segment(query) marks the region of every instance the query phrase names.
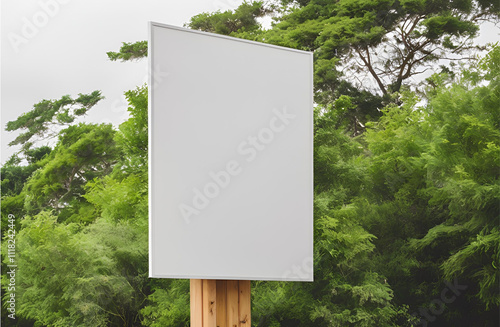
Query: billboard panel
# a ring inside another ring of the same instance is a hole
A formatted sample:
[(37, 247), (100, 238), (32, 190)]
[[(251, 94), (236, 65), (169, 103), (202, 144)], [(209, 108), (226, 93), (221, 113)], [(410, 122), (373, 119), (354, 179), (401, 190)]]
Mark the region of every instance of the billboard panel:
[(150, 271), (150, 277), (170, 278), (231, 279), (312, 281), (313, 231), (312, 204), (313, 198), (312, 151), (313, 120), (312, 97), (312, 53), (280, 47), (150, 22), (149, 55), (150, 76), (149, 91), (149, 121)]

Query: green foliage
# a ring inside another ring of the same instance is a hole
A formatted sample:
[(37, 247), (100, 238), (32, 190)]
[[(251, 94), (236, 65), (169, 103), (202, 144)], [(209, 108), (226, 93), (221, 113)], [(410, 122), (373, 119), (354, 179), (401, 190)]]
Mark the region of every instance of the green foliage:
[[(500, 210), (500, 165), (499, 98), (498, 75), (493, 76), (487, 72), (498, 70), (500, 63), (497, 46), (478, 66), (485, 71), (473, 69), (465, 71), (451, 86), (445, 83), (437, 84), (428, 97), (428, 104), (422, 107), (416, 107), (417, 99), (406, 96), (402, 98), (403, 106), (388, 106), (379, 122), (371, 125), (365, 136), (371, 154), (368, 158), (371, 186), (358, 210), (363, 217), (364, 225), (379, 239), (374, 243), (381, 252), (380, 267), (397, 292), (401, 294), (399, 301), (415, 307), (425, 307), (430, 300), (429, 294), (440, 294), (446, 280), (460, 280), (468, 286), (468, 300), (463, 298), (447, 306), (448, 314), (438, 318), (442, 326), (453, 326), (453, 321), (464, 318), (463, 311), (467, 311), (468, 318), (486, 324), (491, 321), (492, 308), (498, 307), (500, 296), (498, 291), (499, 271), (499, 253), (498, 214)], [(416, 262), (404, 264), (402, 271), (399, 252), (415, 258)], [(471, 312), (484, 312), (488, 314), (476, 315)], [(434, 81), (447, 81), (435, 77)]]
[(482, 233), (478, 234), (475, 240), (470, 240), (466, 246), (451, 256), (441, 265), (444, 272), (444, 277), (449, 280), (466, 275), (469, 275), (473, 281), (479, 285), (479, 291), (477, 296), (481, 302), (485, 303), (487, 310), (497, 308), (500, 304), (500, 296), (498, 290), (498, 286), (500, 282), (499, 270), (500, 258), (500, 232), (496, 230), (486, 235)]
[[(147, 193), (147, 88), (143, 87), (126, 93), (131, 117), (116, 132), (111, 125), (82, 124), (71, 126), (59, 132), (58, 142), (52, 151), (48, 148), (30, 149), (24, 152), (29, 166), (20, 166), (21, 161), (15, 158), (2, 168), (3, 176), (2, 219), (7, 219), (7, 213), (15, 214), (18, 219), (16, 245), (19, 284), (15, 287), (19, 302), (17, 313), (23, 323), (47, 326), (138, 326), (146, 315), (139, 312), (146, 306), (158, 315), (164, 313), (163, 308), (157, 309), (157, 300), (165, 290), (155, 286), (160, 291), (155, 296), (149, 297), (153, 292), (148, 278), (147, 239), (148, 200)], [(180, 314), (178, 318), (186, 322), (186, 317)], [(7, 262), (4, 256), (4, 269)]]
[(84, 196), (87, 201), (94, 205), (102, 217), (121, 221), (124, 220), (133, 220), (147, 216), (148, 212), (147, 195), (147, 176), (140, 177), (135, 175), (129, 175), (121, 180), (117, 180), (109, 176), (103, 178), (88, 182), (85, 187), (87, 191)]
[(252, 32), (260, 28), (257, 18), (261, 17), (269, 13), (269, 9), (264, 6), (264, 2), (260, 1), (249, 2), (245, 1), (234, 11), (230, 10), (224, 12), (218, 11), (214, 13), (203, 13), (192, 17), (190, 21), (186, 26), (193, 29), (226, 35), (233, 35), (236, 33)]
[[(344, 72), (350, 72), (343, 77), (362, 89), (366, 89), (369, 84), (376, 86), (368, 89), (375, 90), (386, 96), (393, 92), (401, 91), (404, 82), (436, 62), (451, 55), (461, 55), (469, 58), (468, 52), (478, 49), (469, 41), (477, 35), (478, 23), (483, 19), (498, 21), (499, 6), (493, 2), (468, 0), (460, 1), (426, 1), (422, 0), (392, 1), (380, 0), (376, 1), (348, 0), (332, 1), (328, 0), (290, 1), (280, 1), (284, 6), (272, 30), (262, 34), (261, 39), (269, 42), (315, 52), (316, 59), (329, 59), (341, 58)], [(350, 77), (355, 75), (358, 81)], [(329, 90), (323, 86), (322, 91)]]
[[(147, 89), (143, 87), (127, 93), (131, 118), (116, 132), (111, 125), (82, 124), (70, 126), (58, 132), (58, 141), (53, 150), (48, 147), (25, 149), (24, 156), (28, 165), (24, 166), (22, 160), (16, 154), (2, 169), (2, 228), (6, 228), (7, 214), (15, 214), (16, 218), (16, 262), (18, 269), (16, 289), (18, 326), (107, 326), (112, 325), (135, 326), (140, 325), (142, 317), (139, 311), (145, 306), (150, 290), (147, 268)], [(92, 101), (91, 97), (80, 96), (79, 101), (86, 105)], [(3, 266), (5, 273), (7, 260), (4, 255)], [(6, 243), (1, 251), (6, 254)]]
[(131, 117), (128, 120), (121, 124), (115, 138), (118, 147), (122, 149), (124, 155), (120, 161), (118, 166), (121, 172), (134, 172), (143, 174), (147, 171), (148, 151), (148, 89), (145, 85), (129, 91), (124, 94), (129, 104), (128, 111)]
[(15, 154), (1, 169), (1, 186), (2, 196), (6, 196), (19, 194), (21, 192), (25, 182), (31, 176), (34, 171), (41, 166), (37, 163), (46, 157), (52, 150), (49, 146), (43, 146), (43, 147), (27, 150), (25, 154), (29, 165), (23, 166), (19, 166), (20, 161)]
[(147, 41), (140, 41), (132, 43), (123, 42), (119, 52), (111, 52), (113, 51), (107, 52), (108, 58), (112, 61), (118, 61), (116, 60), (127, 61), (136, 60), (147, 56), (148, 47)]
[(119, 153), (115, 146), (114, 137), (114, 132), (111, 125), (79, 124), (60, 131), (59, 142), (49, 156), (44, 159), (43, 166), (34, 173), (27, 182), (24, 188), (26, 197), (26, 209), (30, 212), (36, 212), (48, 207), (60, 211), (64, 209), (71, 211), (82, 202), (83, 186), (90, 180), (109, 173)]
[[(25, 157), (28, 163), (27, 165), (20, 165), (21, 160), (15, 153), (0, 170), (1, 180), (1, 223), (1, 234), (3, 238), (8, 227), (8, 215), (11, 214), (17, 217), (21, 217), (25, 214), (24, 203), (26, 195), (23, 191), (25, 184), (32, 174), (44, 164), (43, 159), (49, 155), (52, 150), (49, 146), (42, 146), (42, 147), (30, 149), (25, 151)], [(16, 219), (15, 227), (19, 227), (19, 223)]]
[(149, 304), (144, 307), (141, 311), (141, 313), (144, 317), (143, 326), (158, 327), (168, 326), (177, 327), (190, 327), (190, 313), (189, 280), (172, 280), (160, 284), (161, 287), (156, 287), (148, 298)]
[(112, 223), (102, 219), (87, 227), (83, 228), (76, 224), (59, 224), (56, 217), (45, 211), (36, 216), (23, 218), (22, 229), (17, 235), (18, 267), (16, 294), (18, 298), (18, 314), (34, 320), (46, 326), (88, 326), (131, 325), (138, 318), (134, 313), (145, 299), (142, 292), (147, 280), (147, 236), (145, 223), (139, 226), (127, 223)]
[(6, 126), (6, 131), (24, 130), (28, 130), (21, 134), (13, 141), (8, 145), (23, 145), (27, 150), (33, 142), (32, 138), (36, 136), (40, 138), (55, 136), (57, 132), (51, 132), (50, 127), (54, 125), (68, 125), (74, 122), (77, 117), (84, 115), (103, 98), (100, 91), (95, 91), (89, 94), (80, 94), (75, 100), (68, 95), (66, 95), (57, 100), (43, 100), (35, 105), (31, 111), (25, 113), (13, 121), (9, 121)]

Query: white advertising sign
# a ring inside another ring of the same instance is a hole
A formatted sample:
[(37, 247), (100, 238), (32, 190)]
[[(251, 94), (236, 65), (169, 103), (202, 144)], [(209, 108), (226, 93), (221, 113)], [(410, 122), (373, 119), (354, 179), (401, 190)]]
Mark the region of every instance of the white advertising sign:
[(312, 53), (150, 22), (149, 53), (150, 80), (149, 85), (149, 145), (150, 277), (170, 278), (307, 281), (313, 281), (313, 162)]

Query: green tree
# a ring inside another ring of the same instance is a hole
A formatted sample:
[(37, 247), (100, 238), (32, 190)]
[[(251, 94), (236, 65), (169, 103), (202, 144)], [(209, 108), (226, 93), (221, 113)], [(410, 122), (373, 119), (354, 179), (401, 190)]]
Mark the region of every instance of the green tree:
[(50, 129), (55, 126), (66, 126), (72, 124), (77, 118), (84, 115), (103, 98), (100, 91), (95, 91), (88, 94), (80, 94), (74, 99), (68, 95), (63, 96), (57, 100), (43, 100), (33, 106), (33, 109), (23, 114), (13, 121), (9, 121), (6, 126), (6, 131), (26, 130), (26, 132), (22, 133), (13, 141), (9, 143), (10, 146), (17, 145), (22, 145), (24, 149), (29, 149), (34, 142), (33, 137), (44, 139), (55, 137), (59, 131)]
[[(43, 147), (30, 149), (25, 151), (27, 161), (28, 165), (20, 165), (21, 159), (15, 154), (2, 166), (0, 171), (1, 181), (0, 188), (1, 186), (1, 237), (3, 241), (9, 226), (8, 220), (10, 214), (18, 218), (22, 217), (25, 213), (24, 206), (24, 202), (26, 197), (23, 189), (26, 182), (33, 172), (40, 168), (44, 158), (48, 156), (52, 149), (47, 146), (41, 146)], [(20, 227), (19, 219), (15, 219), (14, 225), (17, 231)]]
[[(369, 178), (365, 195), (356, 200), (358, 216), (363, 218), (363, 225), (379, 239), (375, 242), (380, 256), (374, 260), (375, 268), (387, 277), (394, 290), (396, 303), (407, 303), (419, 316), (432, 305), (432, 301), (440, 298), (447, 281), (454, 281), (467, 287), (463, 294), (444, 306), (443, 314), (433, 318), (442, 326), (486, 326), (498, 324), (496, 309), (500, 303), (498, 284), (500, 280), (499, 265), (500, 241), (498, 227), (499, 197), (500, 137), (500, 93), (498, 76), (490, 72), (498, 72), (500, 65), (499, 48), (495, 47), (482, 62), (479, 69), (466, 70), (450, 85), (442, 84), (429, 91), (428, 105), (417, 107), (417, 99), (413, 96), (404, 96), (402, 106), (393, 105), (386, 108), (380, 121), (369, 128), (365, 136), (370, 153), (367, 158)], [(449, 79), (434, 77), (433, 81), (445, 81)]]
[(165, 326), (180, 327), (190, 327), (190, 313), (189, 280), (161, 280), (152, 281), (152, 292), (148, 297), (148, 304), (140, 311), (144, 318), (142, 322), (144, 326), (159, 327)]
[(123, 41), (122, 46), (118, 52), (111, 52), (113, 51), (107, 52), (108, 58), (112, 61), (117, 61), (119, 60), (124, 61), (128, 61), (142, 58), (147, 56), (148, 46), (146, 41), (137, 41), (139, 42), (129, 43)]
[(271, 8), (265, 6), (264, 2), (260, 1), (256, 1), (250, 2), (244, 1), (237, 9), (224, 11), (225, 12), (218, 11), (214, 13), (203, 13), (192, 17), (189, 23), (185, 24), (185, 26), (193, 29), (225, 35), (233, 35), (238, 36), (238, 33), (247, 32), (252, 32), (260, 29), (260, 23), (256, 20), (272, 12)]
[(479, 49), (472, 42), (478, 31), (478, 23), (485, 20), (497, 21), (500, 8), (497, 1), (435, 1), (413, 0), (408, 1), (380, 0), (376, 1), (366, 0), (316, 0), (304, 1), (284, 0), (280, 2), (285, 6), (272, 30), (262, 35), (266, 42), (277, 43), (314, 52), (318, 59), (332, 60), (338, 57), (342, 60), (340, 66), (345, 75), (353, 84), (362, 89), (371, 84), (375, 86), (372, 90), (384, 95), (399, 91), (405, 81), (424, 70), (434, 67), (438, 60), (452, 57), (470, 60), (470, 50)]
[(129, 119), (120, 125), (115, 138), (118, 147), (122, 150), (124, 155), (122, 156), (117, 169), (122, 172), (136, 172), (143, 175), (147, 173), (148, 153), (148, 87), (145, 85), (124, 93), (129, 104), (127, 109), (130, 115)]
[(38, 163), (50, 153), (52, 149), (47, 146), (42, 146), (42, 147), (30, 149), (25, 152), (26, 158), (28, 165), (20, 165), (21, 159), (15, 154), (2, 166), (0, 176), (1, 174), (1, 184), (2, 196), (12, 196), (20, 194), (24, 186), (24, 184), (34, 171), (40, 167)]
[(32, 214), (48, 208), (56, 210), (61, 220), (72, 219), (83, 221), (90, 208), (83, 206), (86, 202), (83, 197), (85, 184), (96, 177), (103, 176), (111, 172), (120, 152), (116, 147), (114, 139), (115, 132), (111, 125), (103, 124), (81, 124), (68, 127), (60, 132), (58, 143), (50, 155), (43, 160), (42, 167), (35, 172), (26, 183), (24, 189), (25, 199), (25, 209)]
[(144, 293), (147, 287), (147, 225), (143, 223), (116, 223), (101, 219), (86, 227), (75, 223), (61, 224), (57, 222), (57, 217), (47, 212), (43, 212), (34, 217), (27, 216), (22, 222), (23, 226), (16, 239), (17, 249), (17, 282), (16, 286), (17, 312), (18, 316), (35, 320), (37, 325), (50, 326), (139, 326), (138, 311), (145, 299)]
[[(16, 244), (18, 272), (17, 277), (18, 317), (29, 325), (58, 326), (140, 326), (143, 316), (139, 311), (146, 305), (152, 286), (148, 279), (147, 262), (147, 89), (142, 87), (141, 91), (131, 91), (129, 97), (131, 116), (118, 132), (110, 125), (82, 124), (71, 126), (59, 132), (59, 140), (52, 152), (43, 154), (41, 150), (26, 151), (38, 165), (36, 171), (25, 183), (21, 193), (22, 201), (33, 214), (17, 216), (21, 224), (17, 230)], [(14, 167), (21, 162), (12, 160)], [(5, 244), (1, 253), (6, 254)]]

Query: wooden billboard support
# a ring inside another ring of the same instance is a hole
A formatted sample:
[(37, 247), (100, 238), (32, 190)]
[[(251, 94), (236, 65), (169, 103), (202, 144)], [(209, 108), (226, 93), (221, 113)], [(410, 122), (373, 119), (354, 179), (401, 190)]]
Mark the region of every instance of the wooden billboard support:
[(250, 281), (246, 280), (214, 280), (190, 279), (191, 327), (251, 327), (251, 322)]

